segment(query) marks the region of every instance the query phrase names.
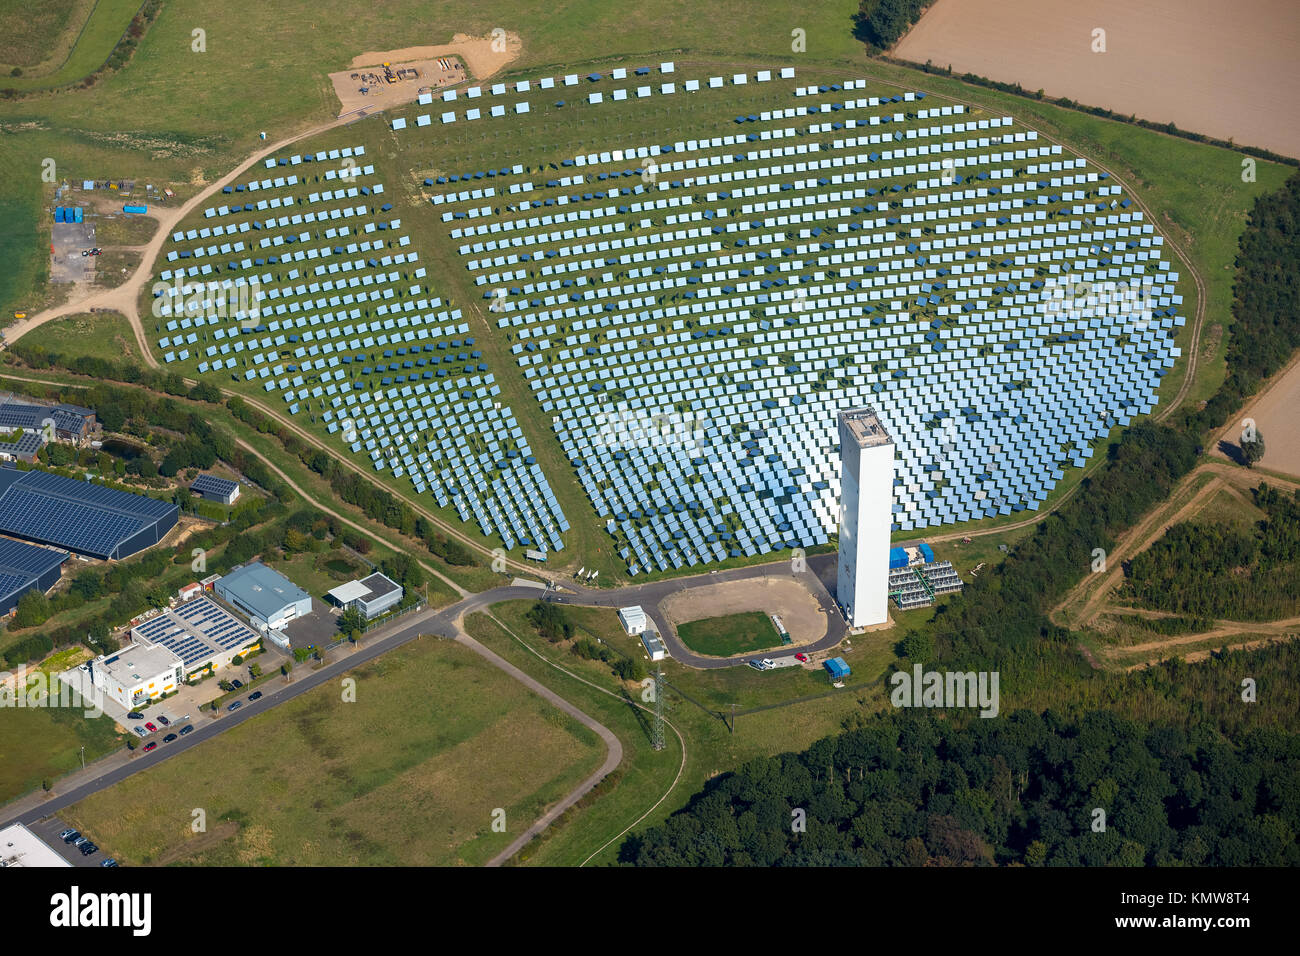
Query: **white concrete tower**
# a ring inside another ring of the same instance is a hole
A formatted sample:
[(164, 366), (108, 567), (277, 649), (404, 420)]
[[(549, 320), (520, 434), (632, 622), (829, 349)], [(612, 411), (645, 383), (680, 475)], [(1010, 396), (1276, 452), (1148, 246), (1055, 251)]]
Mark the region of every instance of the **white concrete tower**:
[(841, 504), (839, 533), (837, 597), (850, 627), (856, 628), (884, 623), (888, 620), (888, 582), (894, 472), (894, 444), (871, 407), (839, 412), (838, 424), (841, 452)]

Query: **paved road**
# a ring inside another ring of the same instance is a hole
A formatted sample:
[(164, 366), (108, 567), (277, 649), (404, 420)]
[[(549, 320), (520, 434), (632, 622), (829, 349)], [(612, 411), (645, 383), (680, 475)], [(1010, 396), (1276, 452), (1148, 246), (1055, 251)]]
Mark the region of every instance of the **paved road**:
[[(464, 633), (463, 618), (506, 600), (537, 600), (541, 594), (536, 587), (505, 585), (474, 594), (441, 609), (427, 609), (405, 617), (349, 655), (337, 659), (318, 670), (297, 670), (291, 683), (268, 682), (260, 686), (264, 696), (256, 702), (247, 701), (234, 713), (223, 711), (217, 719), (202, 713), (194, 722), (194, 732), (149, 753), (121, 751), (100, 760), (83, 771), (68, 776), (55, 794), (31, 794), (0, 809), (0, 826), (19, 821), (30, 826), (41, 819), (175, 755), (186, 751), (278, 705), (337, 679), (355, 667), (427, 634), (450, 638), (463, 643), (601, 736), (610, 751), (601, 769), (532, 826), (526, 836), (530, 839), (598, 783), (621, 759), (622, 749), (614, 733)], [(743, 665), (750, 655), (731, 658), (702, 657), (687, 650), (675, 636), (658, 609), (658, 602), (670, 594), (692, 587), (791, 573), (788, 561), (600, 591), (575, 585), (562, 585), (569, 593), (549, 592), (554, 600), (575, 605), (613, 608), (640, 603), (656, 622), (673, 658), (688, 666), (710, 669)], [(827, 633), (805, 651), (822, 650), (835, 646), (845, 635), (844, 625), (821, 577), (834, 571), (835, 554), (810, 556), (807, 570), (797, 575), (826, 603)]]

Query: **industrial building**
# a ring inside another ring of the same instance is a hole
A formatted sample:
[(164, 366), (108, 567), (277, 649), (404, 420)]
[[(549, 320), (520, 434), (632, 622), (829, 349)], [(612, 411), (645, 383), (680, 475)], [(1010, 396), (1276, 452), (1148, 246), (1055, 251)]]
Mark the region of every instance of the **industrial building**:
[(888, 581), (894, 481), (894, 444), (872, 408), (863, 408), (839, 412), (838, 419), (841, 460), (841, 517), (839, 531), (837, 597), (850, 627), (863, 627), (885, 623), (888, 619)]
[(71, 863), (45, 842), (19, 822), (0, 830), (0, 867), (70, 867)]
[(4, 465), (0, 470), (0, 533), (103, 560), (125, 558), (159, 542), (178, 521), (179, 508), (174, 504), (42, 471), (21, 471)]
[(183, 601), (174, 607), (165, 609), (133, 627), (131, 633), (132, 639), (143, 646), (165, 648), (180, 658), (186, 679), (203, 670), (215, 670), (228, 665), (235, 656), (248, 654), (260, 643), (260, 634), (208, 597), (198, 596)]
[(247, 615), (255, 628), (265, 631), (277, 631), (283, 629), (291, 620), (309, 615), (312, 609), (310, 596), (282, 575), (259, 562), (252, 562), (233, 570), (215, 583), (214, 590), (219, 597)]
[(653, 630), (643, 630), (640, 635), (642, 643), (651, 661), (661, 661), (667, 657), (667, 651), (666, 646), (659, 634)]
[(176, 691), (183, 681), (183, 661), (177, 654), (162, 645), (151, 646), (133, 643), (110, 655), (101, 655), (87, 664), (93, 685), (105, 695), (129, 711), (145, 701)]
[(30, 464), (36, 461), (38, 452), (46, 444), (44, 439), (39, 433), (23, 432), (12, 441), (0, 441), (0, 460), (5, 461), (20, 460)]
[(205, 500), (231, 505), (237, 500), (240, 494), (240, 484), (236, 481), (208, 474), (199, 474), (190, 485), (191, 492), (201, 495)]
[(45, 593), (57, 583), (61, 575), (61, 565), (69, 558), (66, 552), (38, 546), (6, 538), (0, 538), (0, 614), (7, 614), (13, 610), (24, 593), (34, 588)]
[(366, 578), (341, 585), (329, 591), (327, 595), (332, 602), (343, 608), (356, 607), (363, 612), (367, 620), (377, 617), (400, 602), (403, 596), (403, 588), (380, 572), (374, 572)]
[(639, 606), (629, 606), (618, 609), (618, 616), (627, 634), (634, 637), (641, 634), (647, 629), (647, 617), (643, 609)]
[(96, 426), (96, 413), (90, 409), (68, 404), (47, 405), (22, 401), (10, 395), (0, 399), (0, 432), (11, 432), (20, 428), (27, 434), (33, 434), (50, 439), (80, 444), (89, 438)]

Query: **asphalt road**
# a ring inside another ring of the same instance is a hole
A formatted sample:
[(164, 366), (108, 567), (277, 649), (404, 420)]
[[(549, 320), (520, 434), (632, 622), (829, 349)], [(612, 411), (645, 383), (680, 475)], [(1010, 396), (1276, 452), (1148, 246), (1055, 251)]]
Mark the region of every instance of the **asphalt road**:
[[(463, 633), (463, 618), (503, 601), (549, 599), (574, 605), (615, 608), (639, 603), (654, 620), (673, 658), (690, 667), (713, 669), (743, 665), (753, 654), (730, 658), (700, 657), (681, 645), (659, 610), (659, 602), (669, 595), (693, 587), (793, 573), (787, 561), (599, 591), (563, 581), (547, 592), (537, 587), (506, 585), (474, 594), (441, 609), (428, 609), (411, 614), (366, 641), (360, 649), (317, 670), (296, 670), (289, 684), (272, 680), (259, 685), (264, 697), (251, 703), (244, 695), (241, 708), (232, 713), (223, 709), (215, 719), (204, 712), (193, 721), (195, 731), (149, 753), (120, 751), (91, 765), (89, 777), (71, 776), (72, 788), (45, 795), (38, 792), (19, 799), (1, 811), (0, 827), (19, 821), (31, 827), (46, 817), (171, 757), (184, 752), (283, 703), (337, 679), (350, 670), (425, 635), (458, 640), (597, 733), (608, 745), (607, 759), (600, 769), (516, 840), (493, 864), (503, 861), (580, 798), (621, 761), (622, 748), (614, 734), (568, 702)], [(824, 581), (833, 579), (835, 554), (808, 557), (806, 570), (797, 575), (823, 603), (827, 632), (814, 643), (801, 648), (806, 652), (828, 649), (839, 643), (847, 631)]]

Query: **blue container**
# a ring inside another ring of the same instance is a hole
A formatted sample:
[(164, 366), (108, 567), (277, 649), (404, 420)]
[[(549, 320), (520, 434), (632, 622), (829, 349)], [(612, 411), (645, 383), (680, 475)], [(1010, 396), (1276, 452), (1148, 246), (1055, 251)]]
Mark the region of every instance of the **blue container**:
[(124, 205), (123, 210), (125, 214), (143, 214), (147, 213), (147, 206), (139, 205)]
[(892, 570), (908, 567), (908, 558), (905, 549), (898, 547), (890, 548), (889, 568)]
[(75, 207), (73, 210), (75, 223), (83, 223), (83, 207)]
[(931, 547), (926, 543), (920, 543), (919, 549), (926, 563), (933, 563), (935, 559), (934, 553)]
[(54, 211), (54, 222), (65, 222), (65, 212), (63, 207), (56, 207)]

